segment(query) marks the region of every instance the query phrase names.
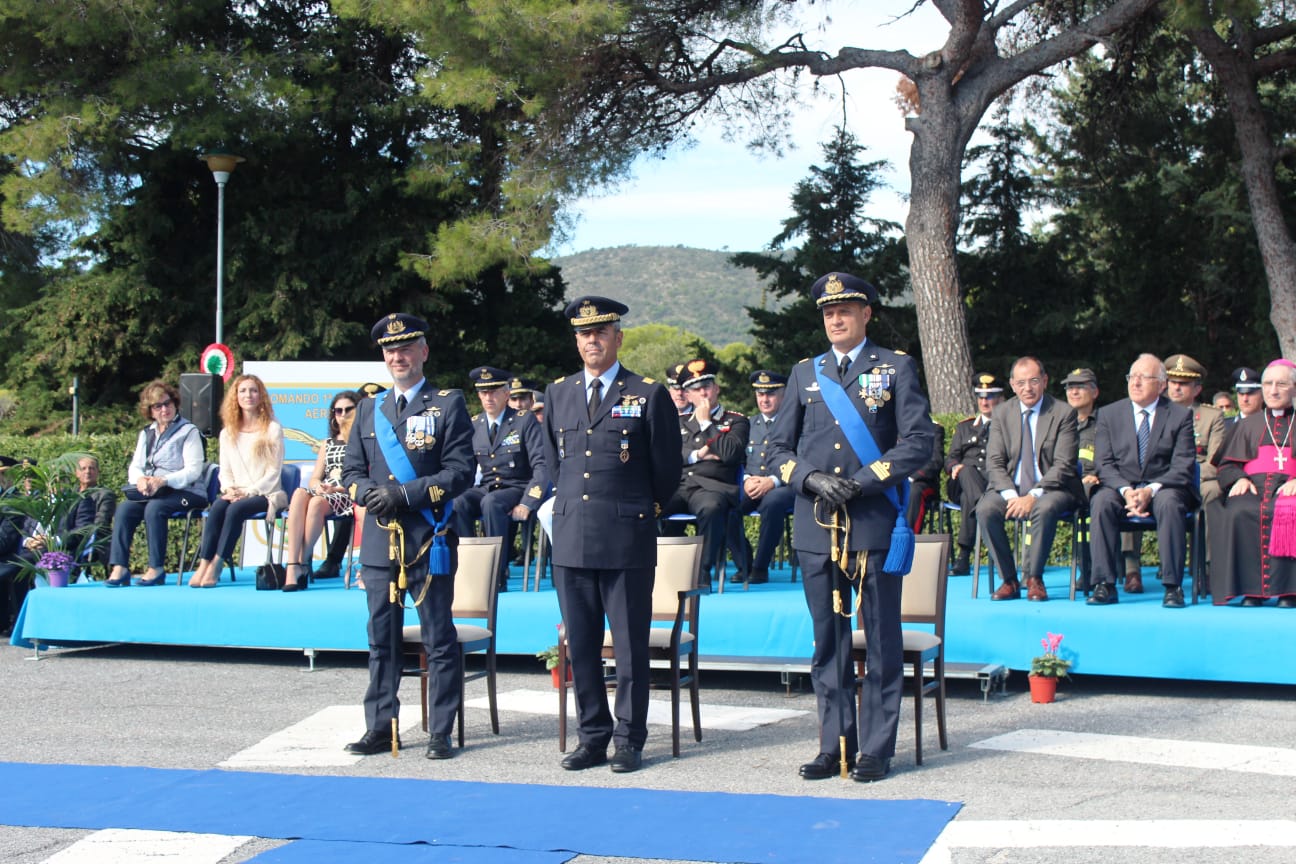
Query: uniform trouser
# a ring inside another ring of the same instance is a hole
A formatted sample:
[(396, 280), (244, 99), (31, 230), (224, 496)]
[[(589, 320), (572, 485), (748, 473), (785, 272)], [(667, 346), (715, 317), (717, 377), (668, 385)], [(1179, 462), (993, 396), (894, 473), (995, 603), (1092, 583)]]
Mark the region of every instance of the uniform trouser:
[(499, 560), (499, 569), (497, 573), (497, 582), (506, 580), (509, 560), (512, 556), (511, 545), (514, 529), (511, 512), (521, 501), (524, 490), (520, 488), (503, 488), (491, 491), (479, 486), (470, 488), (454, 499), (454, 511), (455, 533), (462, 537), (476, 536), (474, 522), (480, 517), (483, 537), (503, 537), (504, 541)]
[[(1094, 582), (1115, 583), (1117, 576), (1124, 576), (1124, 570), (1118, 525), (1125, 512), (1124, 500), (1117, 490), (1107, 487), (1099, 487), (1090, 501), (1091, 517), (1090, 539), (1091, 543)], [(1186, 516), (1188, 500), (1184, 491), (1178, 488), (1162, 487), (1152, 499), (1150, 511), (1156, 523), (1160, 564), (1159, 577), (1164, 586), (1177, 586), (1181, 584), (1186, 556)]]
[(139, 501), (128, 498), (119, 503), (115, 514), (109, 563), (113, 566), (129, 567), (129, 549), (135, 531), (142, 521), (145, 525), (148, 549), (148, 566), (161, 572), (165, 569), (168, 520), (171, 513), (181, 509), (198, 509), (208, 504), (205, 496), (167, 487), (160, 490), (148, 499)]
[(220, 498), (211, 504), (204, 527), (198, 558), (209, 561), (217, 557), (227, 561), (231, 559), (235, 547), (242, 533), (243, 524), (254, 514), (266, 512), (268, 502), (266, 497), (258, 495), (244, 498), (233, 502)]
[[(452, 543), (451, 575), (432, 577), (426, 594), (417, 607), (421, 639), (428, 658), (429, 732), (450, 735), (456, 718), (461, 694), (462, 663), (451, 613), (454, 593), (454, 571), (457, 561), (457, 551)], [(403, 628), (404, 609), (389, 601), (390, 568), (364, 565), (361, 571), (368, 606), (369, 682), (364, 698), (366, 729), (384, 734), (391, 729), (391, 719), (399, 715), (398, 691), (403, 663), (399, 639), (393, 640), (393, 628)], [(412, 603), (420, 599), (428, 578), (426, 556), (417, 567), (407, 570), (408, 591), (405, 600)], [(388, 539), (385, 535), (379, 539), (385, 544)]]
[[(566, 631), (577, 710), (579, 743), (604, 750), (610, 743), (642, 749), (646, 740), (650, 674), (648, 649), (655, 568), (608, 570), (554, 566), (554, 577)], [(614, 714), (609, 708), (601, 658), (606, 615), (616, 655), (616, 690)]]
[[(1075, 504), (1071, 495), (1061, 491), (1048, 491), (1035, 499), (1027, 520), (1026, 544), (1028, 548), (1022, 578), (1041, 578), (1050, 553), (1059, 518)], [(1004, 582), (1020, 581), (1017, 566), (1005, 526), (1007, 501), (997, 492), (992, 490), (983, 495), (976, 508), (976, 519)]]
[(764, 572), (768, 570), (775, 551), (784, 534), (785, 520), (794, 507), (796, 492), (789, 486), (783, 485), (775, 488), (754, 502), (743, 494), (740, 500), (740, 508), (743, 513), (759, 512), (760, 520), (758, 539), (750, 572)]
[(881, 572), (888, 550), (868, 552), (861, 601), (868, 658), (862, 688), (863, 716), (856, 720), (855, 671), (851, 656), (853, 620), (833, 612), (832, 593), (834, 585), (843, 586), (843, 609), (852, 609), (851, 588), (844, 587), (846, 581), (826, 554), (797, 550), (803, 570), (803, 588), (813, 624), (814, 647), (810, 674), (816, 695), (820, 729), (820, 753), (840, 754), (839, 738), (845, 735), (848, 758), (856, 752), (885, 759), (894, 756), (903, 687), (903, 645), (900, 609), (902, 578)]
[(957, 478), (951, 478), (947, 483), (947, 493), (949, 500), (958, 502), (960, 508), (961, 516), (957, 537), (957, 545), (962, 548), (971, 550), (975, 544), (976, 521), (975, 516), (976, 508), (986, 489), (986, 481), (980, 470), (974, 467), (964, 465)]
[(704, 538), (703, 561), (703, 574), (710, 573), (725, 546), (729, 519), (737, 504), (737, 493), (714, 491), (698, 487), (678, 490), (663, 511), (663, 515), (671, 515), (684, 512), (692, 513), (697, 518), (697, 533)]

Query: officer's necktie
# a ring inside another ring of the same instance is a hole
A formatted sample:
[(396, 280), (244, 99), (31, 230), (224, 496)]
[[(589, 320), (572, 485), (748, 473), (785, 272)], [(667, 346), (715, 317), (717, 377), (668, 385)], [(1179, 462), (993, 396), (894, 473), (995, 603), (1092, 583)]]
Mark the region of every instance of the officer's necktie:
[(1020, 459), (1019, 481), (1018, 486), (1021, 493), (1026, 495), (1036, 484), (1035, 459), (1033, 437), (1030, 424), (1031, 410), (1022, 412), (1022, 441)]
[(492, 445), (495, 443), (498, 430), (498, 422), (492, 420), (489, 424), (489, 440)]
[(396, 402), (396, 406), (398, 417), (404, 413), (407, 407), (408, 402), (406, 397), (402, 394), (397, 397)]
[(851, 363), (849, 355), (844, 355), (841, 359), (838, 366), (839, 380), (843, 385), (848, 384), (848, 373)]
[(601, 379), (597, 378), (591, 382), (590, 389), (590, 395), (588, 405), (588, 418), (592, 422), (596, 414), (601, 403), (601, 395), (602, 383)]
[(1140, 422), (1137, 432), (1137, 447), (1138, 461), (1141, 468), (1144, 465), (1150, 434), (1149, 412), (1145, 409), (1140, 411)]

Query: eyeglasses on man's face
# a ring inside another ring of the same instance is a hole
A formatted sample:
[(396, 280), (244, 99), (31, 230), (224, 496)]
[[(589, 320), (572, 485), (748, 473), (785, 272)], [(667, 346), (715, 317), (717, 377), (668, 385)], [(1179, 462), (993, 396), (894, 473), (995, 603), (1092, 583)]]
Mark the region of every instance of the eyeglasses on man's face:
[(1145, 381), (1152, 382), (1157, 382), (1163, 380), (1157, 375), (1147, 375), (1140, 373), (1131, 373), (1126, 376), (1127, 382), (1136, 383), (1141, 383)]

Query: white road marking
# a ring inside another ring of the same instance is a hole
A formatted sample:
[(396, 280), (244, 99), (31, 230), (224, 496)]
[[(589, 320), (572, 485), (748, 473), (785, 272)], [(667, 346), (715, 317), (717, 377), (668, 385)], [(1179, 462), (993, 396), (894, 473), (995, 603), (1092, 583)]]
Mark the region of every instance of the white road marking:
[(1283, 776), (1296, 776), (1296, 750), (1281, 748), (1048, 730), (1022, 729), (969, 745), (976, 748), (1161, 766), (1212, 769)]
[(953, 848), (1126, 847), (1178, 848), (1264, 847), (1296, 847), (1296, 822), (1287, 820), (1148, 820), (1144, 821), (1082, 820), (960, 821), (956, 819), (949, 823), (919, 864), (949, 864)]
[[(772, 709), (743, 706), (731, 706), (702, 703), (699, 709), (703, 728), (713, 730), (744, 731), (810, 713), (802, 710)], [(543, 691), (520, 689), (498, 693), (498, 706), (500, 710), (556, 716), (558, 712), (557, 690)], [(671, 726), (670, 702), (653, 698), (649, 704), (648, 724)], [(680, 709), (681, 728), (691, 728), (691, 713), (686, 694), (682, 694)], [(489, 705), (487, 696), (466, 700), (465, 707), (487, 709)], [(568, 717), (575, 717), (574, 694), (568, 690)]]
[[(333, 767), (354, 765), (363, 758), (344, 751), (345, 744), (358, 739), (366, 727), (361, 705), (327, 707), (297, 723), (271, 735), (219, 763), (221, 767), (240, 769), (254, 767), (296, 768), (317, 767)], [(416, 691), (414, 700), (401, 703), (400, 728), (415, 738), (421, 734), (421, 713)]]
[(215, 864), (233, 853), (252, 838), (243, 836), (187, 833), (125, 829), (104, 829), (90, 834), (46, 859), (44, 864), (162, 864), (173, 862), (180, 864)]

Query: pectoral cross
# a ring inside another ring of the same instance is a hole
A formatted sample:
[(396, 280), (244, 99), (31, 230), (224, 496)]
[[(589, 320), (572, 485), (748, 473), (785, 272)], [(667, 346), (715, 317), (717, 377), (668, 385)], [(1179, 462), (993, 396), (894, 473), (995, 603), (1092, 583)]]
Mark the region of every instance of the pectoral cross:
[(1285, 469), (1285, 464), (1288, 458), (1284, 452), (1284, 448), (1277, 448), (1277, 453), (1275, 457), (1275, 463), (1279, 472), (1283, 472)]

